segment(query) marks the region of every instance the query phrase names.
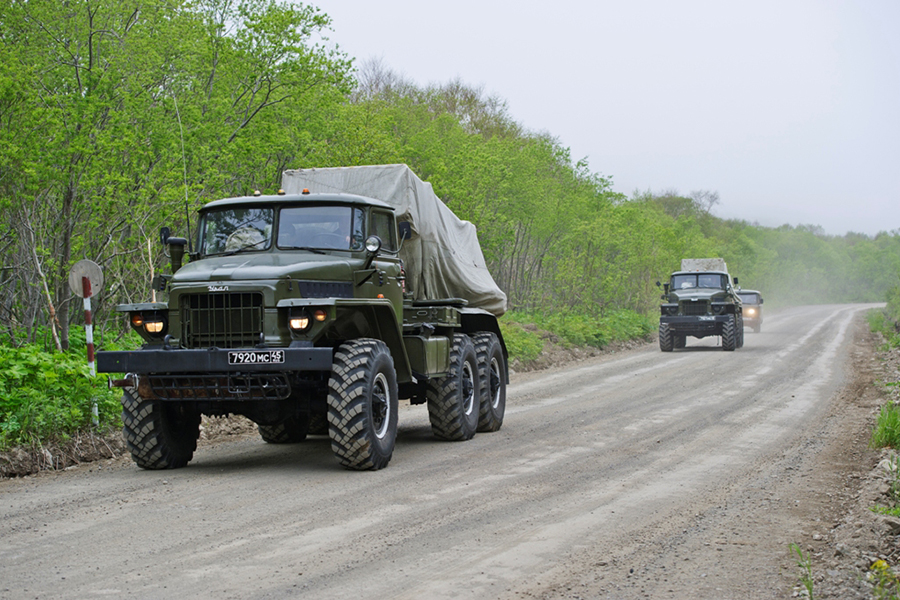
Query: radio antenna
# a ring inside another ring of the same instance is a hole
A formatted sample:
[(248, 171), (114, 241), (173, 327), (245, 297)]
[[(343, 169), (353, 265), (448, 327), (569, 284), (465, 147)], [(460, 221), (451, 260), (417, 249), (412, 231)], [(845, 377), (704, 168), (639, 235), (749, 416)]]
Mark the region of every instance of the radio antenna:
[(183, 130), (180, 114), (177, 104), (177, 99), (173, 93), (172, 95), (175, 107), (179, 128), (181, 145), (183, 168), (183, 183), (185, 198), (185, 210), (188, 234), (187, 238), (188, 242), (188, 247), (189, 255), (193, 253), (192, 245), (191, 222), (189, 208), (188, 191), (186, 171), (186, 163)]

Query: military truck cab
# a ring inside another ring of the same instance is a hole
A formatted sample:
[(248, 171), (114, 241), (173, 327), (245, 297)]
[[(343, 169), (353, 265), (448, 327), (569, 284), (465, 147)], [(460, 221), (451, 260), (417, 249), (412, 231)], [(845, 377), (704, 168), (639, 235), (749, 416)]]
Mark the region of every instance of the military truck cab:
[(127, 374), (115, 383), (123, 388), (124, 435), (136, 464), (147, 469), (185, 467), (196, 448), (201, 415), (241, 414), (256, 422), (263, 440), (272, 443), (300, 442), (309, 434), (329, 434), (339, 464), (354, 470), (383, 468), (390, 461), (396, 437), (399, 398), (427, 404), (433, 433), (443, 440), (467, 440), (478, 431), (498, 431), (505, 412), (505, 387), (508, 380), (507, 353), (495, 316), (458, 298), (416, 300), (408, 290), (394, 208), (383, 201), (358, 195), (306, 192), (299, 194), (257, 195), (212, 201), (201, 209), (196, 244), (189, 263), (180, 265), (181, 238), (168, 238), (174, 272), (156, 282), (158, 290), (168, 292), (168, 301), (117, 306), (144, 341), (141, 350), (97, 353), (99, 371)]

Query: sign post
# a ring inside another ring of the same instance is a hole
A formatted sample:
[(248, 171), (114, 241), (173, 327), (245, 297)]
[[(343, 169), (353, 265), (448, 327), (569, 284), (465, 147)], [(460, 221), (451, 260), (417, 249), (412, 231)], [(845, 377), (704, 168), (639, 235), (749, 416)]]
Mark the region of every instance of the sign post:
[[(69, 284), (72, 291), (83, 298), (88, 366), (93, 379), (96, 375), (93, 334), (91, 303), (90, 299), (94, 293), (98, 293), (103, 286), (103, 276), (101, 268), (95, 263), (89, 260), (81, 260), (72, 267), (69, 276)], [(92, 422), (95, 427), (99, 425), (98, 405), (94, 397), (91, 406)]]

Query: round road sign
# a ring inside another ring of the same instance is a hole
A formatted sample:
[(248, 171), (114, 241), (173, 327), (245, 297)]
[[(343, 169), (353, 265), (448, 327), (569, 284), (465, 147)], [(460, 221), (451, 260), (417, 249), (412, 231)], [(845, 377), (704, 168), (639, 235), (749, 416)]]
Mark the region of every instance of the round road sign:
[(76, 263), (70, 271), (68, 280), (70, 288), (74, 294), (80, 297), (84, 298), (82, 278), (86, 277), (89, 279), (91, 288), (91, 296), (96, 295), (102, 289), (103, 281), (103, 275), (100, 266), (89, 260), (85, 259)]

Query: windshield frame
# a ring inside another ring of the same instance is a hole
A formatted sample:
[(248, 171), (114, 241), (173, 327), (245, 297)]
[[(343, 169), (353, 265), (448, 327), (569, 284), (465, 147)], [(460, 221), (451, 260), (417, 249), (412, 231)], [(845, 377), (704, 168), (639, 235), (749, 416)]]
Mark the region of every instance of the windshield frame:
[[(727, 275), (720, 273), (678, 273), (672, 275), (670, 286), (673, 291), (677, 291), (703, 289), (727, 289)], [(710, 278), (715, 278), (717, 281), (715, 285), (708, 285)]]
[(275, 245), (279, 250), (307, 249), (354, 252), (363, 251), (365, 247), (366, 225), (366, 212), (362, 207), (344, 204), (332, 204), (328, 203), (316, 204), (286, 204), (278, 207), (278, 225)]
[[(243, 206), (227, 206), (202, 212), (198, 230), (198, 251), (200, 256), (222, 256), (244, 252), (263, 252), (271, 248), (275, 206)], [(236, 222), (227, 223), (229, 213)], [(221, 227), (223, 232), (217, 231)]]

